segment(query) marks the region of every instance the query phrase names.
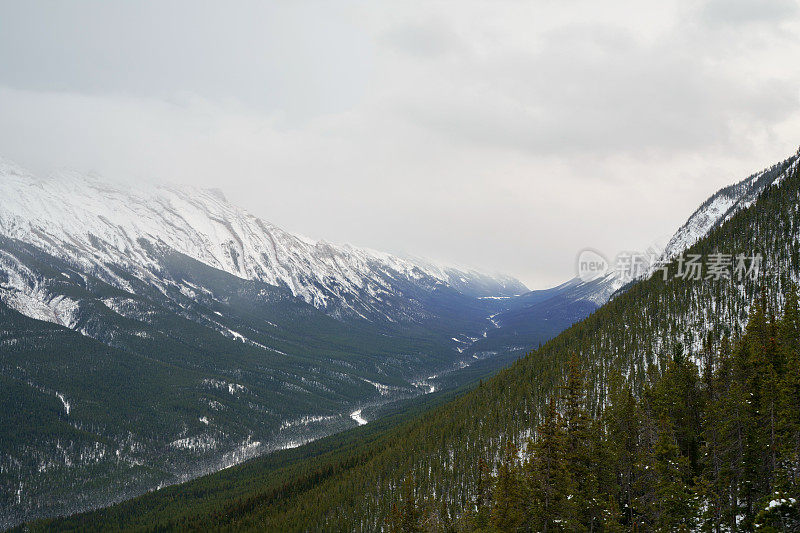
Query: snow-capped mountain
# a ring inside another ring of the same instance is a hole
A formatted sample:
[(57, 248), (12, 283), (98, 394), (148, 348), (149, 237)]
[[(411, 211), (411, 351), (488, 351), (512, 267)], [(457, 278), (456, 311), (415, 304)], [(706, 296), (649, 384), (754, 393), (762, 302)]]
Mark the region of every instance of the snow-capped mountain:
[[(343, 315), (392, 321), (412, 319), (425, 311), (417, 306), (392, 306), (388, 300), (401, 294), (411, 285), (431, 290), (438, 286), (447, 286), (473, 296), (509, 296), (528, 291), (520, 281), (506, 276), (490, 276), (470, 270), (439, 266), (423, 261), (414, 261), (367, 249), (312, 240), (283, 230), (229, 203), (219, 191), (169, 186), (142, 186), (135, 188), (107, 183), (75, 173), (65, 173), (42, 179), (9, 162), (0, 161), (0, 235), (32, 245), (79, 268), (119, 288), (130, 291), (131, 285), (118, 275), (120, 269), (156, 286), (164, 286), (162, 257), (165, 252), (177, 252), (214, 268), (241, 278), (289, 289), (293, 295), (335, 316)], [(26, 291), (30, 301), (32, 287), (5, 285), (5, 300), (23, 312), (30, 312), (31, 306), (14, 305), (22, 298), (10, 296), (13, 291)], [(49, 318), (54, 313), (40, 312), (37, 318)]]
[(583, 280), (580, 278), (574, 278), (551, 290), (556, 291), (566, 298), (576, 301), (583, 301), (592, 303), (599, 307), (606, 303), (616, 291), (622, 287), (624, 282), (613, 270), (593, 280)]

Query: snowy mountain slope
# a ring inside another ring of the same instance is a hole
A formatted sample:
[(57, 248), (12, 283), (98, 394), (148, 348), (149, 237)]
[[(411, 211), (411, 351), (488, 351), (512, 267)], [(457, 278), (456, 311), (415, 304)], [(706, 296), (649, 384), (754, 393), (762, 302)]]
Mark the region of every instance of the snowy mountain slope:
[(617, 276), (615, 272), (610, 272), (591, 280), (584, 280), (577, 277), (547, 291), (548, 295), (553, 296), (558, 295), (569, 300), (589, 302), (599, 307), (608, 301), (612, 294), (616, 291), (623, 285), (623, 281)]
[(454, 287), (466, 294), (484, 296), (507, 296), (526, 291), (524, 285), (511, 278), (495, 278), (471, 271), (437, 267), (425, 262), (417, 263), (388, 254), (347, 245), (336, 245), (291, 234), (232, 205), (217, 191), (167, 186), (144, 186), (136, 189), (106, 183), (74, 173), (64, 173), (45, 179), (38, 178), (12, 163), (0, 161), (0, 235), (26, 242), (75, 265), (122, 289), (129, 289), (114, 272), (114, 266), (156, 285), (162, 283), (161, 268), (154, 250), (178, 252), (212, 267), (239, 277), (289, 289), (292, 294), (333, 315), (358, 316), (372, 320), (377, 318), (393, 321), (414, 319), (414, 311), (398, 315), (384, 300), (398, 295), (400, 285), (412, 283), (432, 290), (439, 284)]
[[(675, 258), (735, 214), (753, 204), (764, 190), (773, 184), (778, 184), (795, 170), (800, 162), (800, 149), (796, 155), (756, 173), (741, 181), (721, 189), (705, 201), (673, 235), (659, 257), (659, 261), (667, 262)], [(607, 302), (619, 291), (624, 290), (631, 283), (639, 280), (624, 280), (612, 270), (605, 275), (595, 280), (587, 281), (575, 278), (549, 291), (564, 293), (564, 297), (593, 303), (599, 307)], [(649, 273), (645, 272), (641, 277), (649, 277)]]
[(477, 271), (473, 268), (449, 265), (406, 254), (398, 256), (417, 266), (427, 273), (438, 279), (443, 280), (451, 287), (467, 295), (484, 298), (499, 297), (511, 297), (528, 292), (528, 288), (516, 278), (499, 273), (489, 274)]
[(752, 205), (762, 192), (773, 183), (778, 183), (793, 171), (800, 161), (800, 149), (797, 154), (768, 168), (754, 174), (739, 182), (721, 189), (709, 198), (691, 215), (687, 221), (674, 235), (667, 244), (662, 256), (665, 261), (675, 258), (716, 227), (739, 211)]
[[(742, 336), (752, 304), (763, 297), (771, 309), (780, 309), (780, 296), (800, 275), (800, 174), (796, 165), (777, 186), (767, 187), (750, 208), (743, 209), (713, 228), (689, 249), (691, 253), (704, 254), (720, 251), (732, 254), (756, 251), (763, 253), (768, 275), (761, 278), (682, 279), (674, 275), (665, 281), (658, 275), (636, 282), (591, 316), (460, 399), (440, 409), (424, 413), (414, 423), (388, 435), (367, 453), (361, 448), (341, 463), (344, 474), (325, 478), (316, 488), (304, 489), (266, 509), (259, 507), (238, 523), (227, 518), (233, 501), (241, 501), (238, 486), (209, 507), (209, 486), (225, 491), (232, 478), (208, 478), (201, 484), (184, 487), (185, 498), (159, 517), (174, 520), (175, 513), (195, 502), (202, 517), (228, 527), (244, 523), (262, 523), (274, 516), (284, 521), (286, 509), (299, 509), (289, 516), (311, 528), (351, 530), (354, 524), (385, 524), (403, 482), (412, 479), (419, 509), (436, 509), (442, 503), (466, 510), (464, 502), (475, 502), (485, 470), (469, 466), (499, 463), (499, 450), (508, 440), (522, 449), (553, 398), (562, 396), (561, 386), (569, 362), (579, 357), (590, 411), (599, 412), (610, 402), (609, 387), (620, 374), (627, 377), (634, 395), (652, 388), (653, 376), (683, 354), (712, 365), (715, 358), (703, 356)], [(531, 310), (570, 291), (584, 292), (585, 298), (593, 294), (591, 285), (576, 282), (503, 300), (505, 306), (524, 299)], [(96, 523), (109, 517), (140, 517), (127, 505), (84, 521), (78, 517), (71, 526)], [(505, 315), (491, 316), (509, 334), (526, 320), (509, 309)], [(167, 497), (138, 506), (142, 512), (174, 503), (174, 491)], [(253, 476), (252, 471), (239, 473), (239, 487), (250, 487), (264, 476)], [(335, 507), (316, 504), (332, 495), (338, 499)], [(570, 311), (570, 305), (548, 311)], [(671, 263), (670, 273), (677, 272), (677, 263)], [(253, 494), (263, 493), (261, 485)]]

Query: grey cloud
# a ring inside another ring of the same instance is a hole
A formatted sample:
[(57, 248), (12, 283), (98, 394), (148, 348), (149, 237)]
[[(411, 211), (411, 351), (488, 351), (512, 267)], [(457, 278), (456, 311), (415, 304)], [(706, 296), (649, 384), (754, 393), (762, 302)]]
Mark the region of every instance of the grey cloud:
[(710, 25), (751, 25), (759, 23), (779, 23), (798, 14), (800, 10), (800, 5), (794, 0), (711, 0), (704, 5), (703, 12), (704, 21)]
[(5, 2), (0, 20), (0, 83), (17, 89), (72, 92), (95, 95), (112, 94), (135, 97), (169, 99), (182, 94), (195, 94), (203, 98), (236, 102), (261, 112), (277, 112), (302, 118), (347, 109), (361, 98), (370, 67), (367, 37), (355, 28), (345, 12), (334, 10), (328, 2), (229, 2), (217, 4), (183, 0), (164, 2), (117, 2), (91, 1), (74, 4), (59, 2)]
[(544, 38), (542, 48), (534, 53), (524, 52), (476, 65), (472, 85), (458, 86), (436, 98), (405, 103), (404, 112), (425, 127), (435, 128), (452, 137), (460, 137), (473, 143), (525, 151), (534, 154), (632, 152), (651, 149), (695, 151), (705, 146), (736, 143), (733, 123), (746, 119), (754, 127), (764, 128), (797, 112), (800, 96), (796, 83), (777, 76), (752, 79), (739, 71), (716, 68), (704, 52), (693, 49), (689, 40), (675, 43), (673, 34), (663, 41), (642, 45), (621, 29), (580, 25), (551, 32)]
[(381, 36), (381, 42), (393, 49), (423, 58), (439, 56), (460, 45), (460, 40), (447, 25), (435, 20), (429, 20), (425, 22), (405, 23), (389, 30)]

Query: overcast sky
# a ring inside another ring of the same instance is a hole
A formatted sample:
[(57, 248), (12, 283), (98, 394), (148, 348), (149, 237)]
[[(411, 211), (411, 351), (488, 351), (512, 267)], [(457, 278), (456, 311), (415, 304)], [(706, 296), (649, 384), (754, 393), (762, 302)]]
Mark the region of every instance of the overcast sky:
[(800, 8), (796, 1), (739, 0), (626, 2), (534, 1), (422, 1), (126, 2), (0, 1), (0, 155), (42, 174), (63, 167), (96, 172), (113, 179), (153, 179), (221, 188), (232, 201), (287, 229), (317, 238), (421, 256), (516, 275), (534, 289), (572, 278), (576, 253), (586, 246), (612, 255), (621, 250), (637, 250), (669, 237), (702, 201), (719, 188), (793, 154), (800, 144)]

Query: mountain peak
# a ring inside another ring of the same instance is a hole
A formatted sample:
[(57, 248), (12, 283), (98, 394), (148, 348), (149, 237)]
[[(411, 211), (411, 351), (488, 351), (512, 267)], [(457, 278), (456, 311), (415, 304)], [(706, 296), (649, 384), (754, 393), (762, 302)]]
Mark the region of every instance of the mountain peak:
[(205, 190), (211, 195), (221, 201), (227, 203), (227, 199), (224, 193), (221, 189), (217, 188), (209, 188)]

